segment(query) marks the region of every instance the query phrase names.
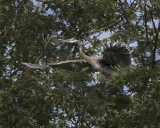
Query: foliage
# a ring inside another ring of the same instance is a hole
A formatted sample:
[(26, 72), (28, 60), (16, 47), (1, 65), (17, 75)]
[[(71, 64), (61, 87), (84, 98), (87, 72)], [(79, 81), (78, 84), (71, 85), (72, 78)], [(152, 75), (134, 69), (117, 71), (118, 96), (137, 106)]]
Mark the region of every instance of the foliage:
[[(84, 128), (92, 127), (127, 128), (135, 127), (142, 128), (153, 128), (160, 127), (160, 62), (159, 58), (160, 50), (160, 44), (159, 37), (160, 25), (159, 18), (160, 4), (159, 0), (131, 1), (90, 0), (38, 0), (34, 1), (30, 0), (26, 0), (22, 1), (18, 0), (11, 1), (7, 0), (0, 0), (0, 92), (0, 127), (48, 127), (67, 128), (71, 127)], [(74, 72), (53, 69), (33, 70), (28, 69), (21, 64), (21, 62), (37, 63), (42, 64), (52, 62), (58, 62), (63, 60), (76, 59), (80, 59), (77, 46), (73, 45), (62, 44), (60, 40), (75, 37), (81, 40), (85, 46), (84, 51), (87, 55), (99, 55), (106, 40), (114, 43), (120, 42), (129, 47), (132, 55), (132, 65), (124, 69), (119, 69), (105, 83), (100, 74), (86, 74), (83, 68), (80, 72), (76, 66)]]

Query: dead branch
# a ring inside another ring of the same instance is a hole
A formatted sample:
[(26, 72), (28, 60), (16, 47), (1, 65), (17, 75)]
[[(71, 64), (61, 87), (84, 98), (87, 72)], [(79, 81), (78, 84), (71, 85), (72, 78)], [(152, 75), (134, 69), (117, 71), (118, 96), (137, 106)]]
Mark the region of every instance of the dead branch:
[(117, 21), (116, 22), (109, 25), (103, 28), (96, 30), (91, 31), (83, 34), (77, 37), (80, 38), (87, 35), (88, 36), (89, 36), (96, 33), (107, 30), (111, 27), (112, 27), (118, 24), (118, 22), (119, 24), (121, 20)]
[(158, 26), (158, 27), (157, 29), (153, 18), (153, 12), (151, 8), (150, 10), (152, 23), (154, 28), (154, 30), (156, 34), (154, 42), (154, 45), (152, 53), (152, 68), (155, 64), (156, 52), (158, 43), (158, 39), (160, 28), (160, 20)]
[[(42, 38), (45, 43), (44, 49), (43, 50), (38, 57), (35, 62), (35, 64), (38, 64), (39, 61), (46, 51), (50, 42), (53, 37), (53, 35), (51, 35), (49, 39), (48, 40), (48, 41), (45, 40), (43, 36), (42, 37)], [(33, 69), (30, 68), (25, 72), (29, 72)]]

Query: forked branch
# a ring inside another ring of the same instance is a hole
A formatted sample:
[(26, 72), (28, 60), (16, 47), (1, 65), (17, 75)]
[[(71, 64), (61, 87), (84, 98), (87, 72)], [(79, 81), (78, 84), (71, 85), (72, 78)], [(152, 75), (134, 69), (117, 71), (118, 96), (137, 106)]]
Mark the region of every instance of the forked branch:
[[(43, 36), (42, 37), (42, 38), (45, 43), (44, 49), (43, 50), (38, 57), (35, 62), (35, 64), (38, 64), (39, 61), (46, 51), (50, 42), (52, 41), (50, 40), (54, 37), (53, 36), (52, 34), (49, 39), (48, 40), (48, 41), (45, 40)], [(29, 72), (33, 69), (30, 68), (26, 71)]]

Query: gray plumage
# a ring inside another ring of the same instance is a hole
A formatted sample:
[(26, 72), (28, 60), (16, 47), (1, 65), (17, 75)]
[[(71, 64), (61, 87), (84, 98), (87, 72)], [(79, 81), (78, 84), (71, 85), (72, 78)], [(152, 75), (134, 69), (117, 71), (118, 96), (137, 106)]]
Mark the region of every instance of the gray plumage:
[(27, 63), (23, 63), (21, 64), (25, 65), (30, 68), (35, 69), (47, 68), (48, 67), (57, 68), (67, 70), (74, 71), (75, 69), (74, 65), (79, 67), (79, 69), (87, 68), (86, 71), (86, 72), (90, 73), (92, 72), (99, 71), (104, 75), (109, 75), (112, 73), (110, 72), (116, 71), (116, 68), (122, 66), (120, 67), (125, 67), (129, 65), (130, 65), (131, 59), (130, 54), (127, 48), (119, 44), (113, 45), (107, 45), (104, 47), (104, 51), (102, 52), (103, 56), (101, 57), (94, 56), (92, 57), (86, 56), (83, 52), (83, 48), (81, 43), (77, 40), (73, 38), (72, 39), (63, 41), (64, 42), (73, 43), (77, 43), (79, 46), (79, 50), (80, 54), (83, 59), (77, 60), (73, 60), (63, 61), (56, 63), (49, 63), (46, 65), (42, 65)]

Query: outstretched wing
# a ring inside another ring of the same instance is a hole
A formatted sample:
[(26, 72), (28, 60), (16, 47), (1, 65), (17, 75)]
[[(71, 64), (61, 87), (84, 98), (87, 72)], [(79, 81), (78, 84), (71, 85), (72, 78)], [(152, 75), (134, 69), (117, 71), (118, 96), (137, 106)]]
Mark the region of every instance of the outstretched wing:
[(79, 70), (83, 70), (81, 69), (86, 68), (86, 71), (89, 72), (94, 72), (94, 70), (91, 65), (87, 62), (85, 60), (81, 59), (82, 60), (75, 60), (63, 61), (56, 63), (49, 63), (46, 65), (42, 65), (27, 63), (23, 63), (21, 64), (25, 65), (30, 68), (35, 69), (39, 69), (49, 67), (62, 69), (67, 70), (73, 71), (77, 69)]
[(121, 44), (117, 44), (115, 45), (109, 45), (111, 46), (106, 45), (104, 49), (103, 56), (104, 57), (100, 60), (100, 64), (104, 66), (106, 65), (107, 66), (112, 68), (121, 66), (124, 67), (130, 65), (131, 61), (131, 57), (129, 52), (127, 48), (123, 46), (119, 45)]
[(35, 69), (40, 69), (50, 67), (47, 65), (41, 65), (37, 64), (27, 63), (22, 62), (23, 65), (25, 65), (30, 68)]
[(94, 70), (91, 65), (87, 62), (85, 60), (81, 59), (82, 60), (73, 60), (63, 61), (56, 63), (48, 63), (47, 65), (53, 68), (57, 68), (67, 70), (73, 71), (77, 69), (78, 70), (82, 70), (83, 68), (87, 68), (85, 70), (88, 72), (94, 72)]

